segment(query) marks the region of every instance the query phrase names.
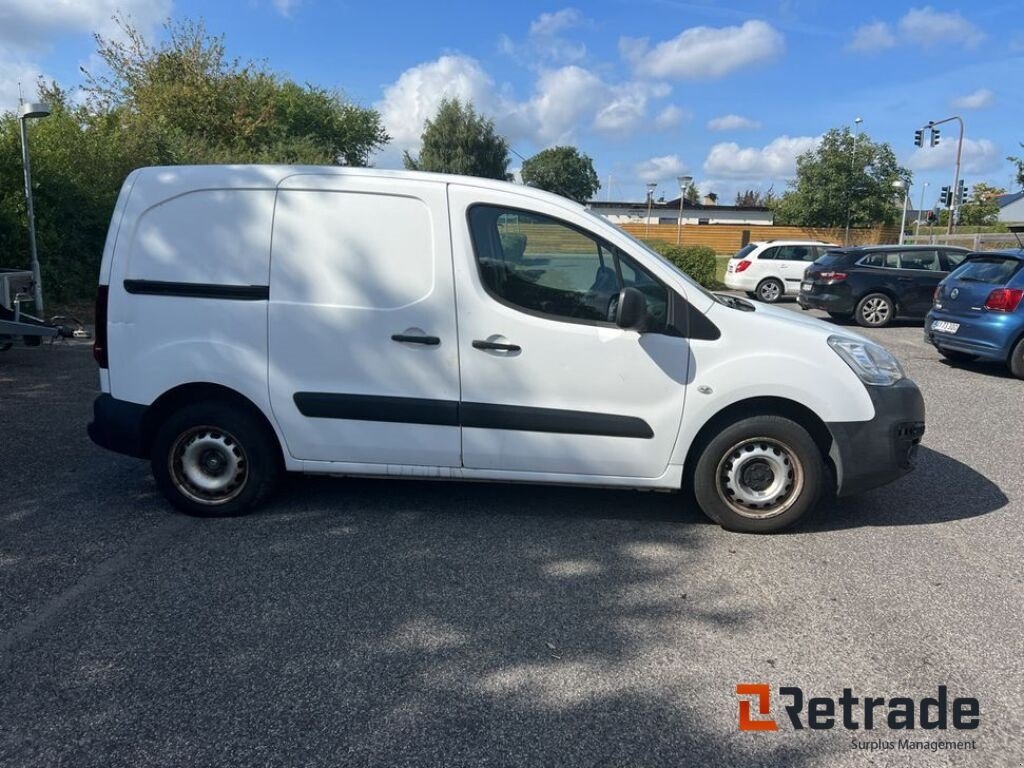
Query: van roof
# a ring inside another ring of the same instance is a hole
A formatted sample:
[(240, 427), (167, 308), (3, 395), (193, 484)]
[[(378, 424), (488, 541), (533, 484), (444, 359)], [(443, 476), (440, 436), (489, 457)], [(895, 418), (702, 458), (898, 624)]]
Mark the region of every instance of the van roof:
[(512, 191), (520, 195), (551, 201), (585, 210), (584, 206), (568, 198), (533, 187), (509, 182), (477, 177), (403, 170), (390, 170), (336, 166), (296, 165), (269, 165), (188, 165), (143, 167), (132, 172), (136, 185), (140, 182), (166, 186), (169, 194), (177, 194), (189, 189), (212, 188), (275, 188), (289, 177), (310, 175), (410, 180), (462, 185), (502, 191)]

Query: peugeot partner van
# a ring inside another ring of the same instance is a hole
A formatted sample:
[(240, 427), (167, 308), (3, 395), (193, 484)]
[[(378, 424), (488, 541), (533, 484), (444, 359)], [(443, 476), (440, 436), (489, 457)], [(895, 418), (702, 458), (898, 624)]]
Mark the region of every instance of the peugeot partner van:
[(234, 515), (250, 510), (267, 496), (282, 471), (338, 475), (554, 483), (692, 492), (705, 514), (731, 530), (768, 533), (793, 524), (825, 494), (851, 494), (892, 481), (910, 470), (925, 426), (922, 395), (887, 350), (854, 333), (788, 311), (710, 293), (638, 241), (573, 201), (532, 188), (477, 178), (334, 167), (210, 166), (143, 168), (129, 175), (118, 198), (103, 256), (97, 300), (95, 350), (102, 385), (88, 433), (99, 446), (150, 460), (157, 485), (172, 504), (195, 516)]

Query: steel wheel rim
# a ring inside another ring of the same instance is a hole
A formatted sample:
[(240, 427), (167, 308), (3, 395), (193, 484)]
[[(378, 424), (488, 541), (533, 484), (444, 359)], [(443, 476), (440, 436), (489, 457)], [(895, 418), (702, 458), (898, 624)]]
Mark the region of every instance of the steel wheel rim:
[(192, 501), (206, 505), (218, 505), (227, 503), (238, 496), (245, 487), (248, 476), (248, 462), (246, 454), (239, 441), (227, 430), (210, 426), (199, 426), (188, 429), (179, 435), (171, 449), (168, 461), (171, 478), (177, 490)]
[(866, 321), (871, 325), (876, 325), (884, 323), (889, 319), (890, 313), (889, 303), (884, 299), (880, 298), (877, 298), (866, 301), (862, 310), (862, 314)]
[(762, 520), (772, 518), (782, 514), (792, 507), (801, 494), (804, 483), (804, 471), (801, 463), (793, 451), (781, 441), (765, 437), (754, 437), (741, 440), (723, 454), (716, 471), (716, 489), (721, 500), (735, 513), (745, 518)]
[(761, 296), (765, 301), (772, 302), (778, 299), (781, 293), (779, 286), (773, 282), (767, 282), (761, 288)]

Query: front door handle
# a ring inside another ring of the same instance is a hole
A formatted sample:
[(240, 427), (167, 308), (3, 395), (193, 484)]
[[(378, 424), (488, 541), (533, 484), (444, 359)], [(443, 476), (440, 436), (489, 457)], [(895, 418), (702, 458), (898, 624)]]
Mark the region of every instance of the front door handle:
[(391, 339), (396, 342), (420, 344), (434, 346), (440, 344), (440, 338), (435, 336), (402, 334), (401, 333), (392, 334)]
[(521, 351), (520, 345), (487, 341), (485, 340), (474, 340), (472, 343), (473, 348), (484, 350), (495, 350), (513, 352), (517, 352)]

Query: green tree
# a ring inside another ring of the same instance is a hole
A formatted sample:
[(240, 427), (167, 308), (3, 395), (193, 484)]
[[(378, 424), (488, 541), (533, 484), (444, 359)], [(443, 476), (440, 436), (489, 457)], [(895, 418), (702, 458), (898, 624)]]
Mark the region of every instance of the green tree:
[(848, 128), (828, 130), (816, 149), (804, 153), (797, 160), (797, 176), (789, 185), (790, 189), (773, 204), (778, 223), (803, 226), (836, 227), (845, 226), (848, 215), (851, 226), (867, 226), (898, 221), (900, 196), (892, 187), (892, 182), (901, 179), (909, 183), (910, 171), (898, 165), (890, 144), (873, 142), (868, 134), (862, 134), (855, 140)]
[(495, 132), (493, 121), (478, 114), (470, 103), (463, 105), (458, 99), (445, 100), (441, 104), (435, 117), (427, 121), (421, 137), (422, 146), (418, 157), (414, 157), (408, 152), (404, 152), (404, 164), (407, 169), (431, 172), (448, 173), (506, 180), (508, 176), (507, 169), (510, 161), (507, 141)]
[(377, 112), (346, 103), (338, 93), (311, 85), (299, 85), (272, 72), (262, 64), (227, 58), (223, 36), (209, 36), (201, 22), (168, 23), (164, 41), (153, 47), (128, 22), (118, 20), (123, 32), (117, 39), (96, 35), (98, 53), (110, 74), (88, 75), (84, 91), (92, 111), (113, 116), (123, 134), (150, 163), (267, 162), (366, 165), (373, 152), (389, 141)]
[(960, 216), (959, 221), (960, 225), (980, 226), (994, 224), (998, 218), (999, 208), (996, 198), (1000, 195), (1007, 193), (1005, 189), (996, 187), (980, 182), (973, 186), (969, 200), (960, 209)]
[(521, 171), (523, 182), (536, 187), (562, 195), (581, 203), (591, 199), (600, 187), (599, 180), (590, 157), (569, 146), (559, 146), (543, 150), (524, 162)]
[[(1016, 166), (1016, 170), (1015, 183), (1024, 191), (1024, 157), (1012, 156), (1008, 156), (1007, 159)], [(1024, 142), (1019, 145), (1024, 149)]]

